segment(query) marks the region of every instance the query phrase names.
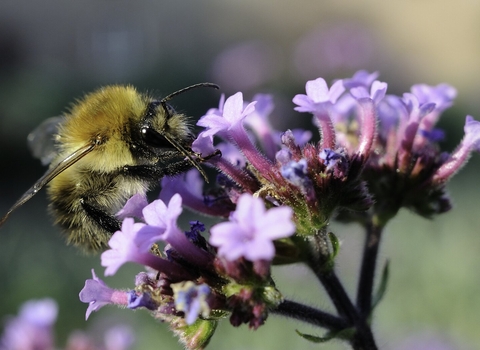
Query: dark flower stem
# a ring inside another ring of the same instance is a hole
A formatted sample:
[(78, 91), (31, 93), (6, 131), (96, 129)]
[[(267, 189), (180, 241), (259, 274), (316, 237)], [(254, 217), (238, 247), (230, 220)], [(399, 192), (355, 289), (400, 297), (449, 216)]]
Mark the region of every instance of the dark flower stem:
[(340, 317), (347, 323), (349, 328), (354, 328), (355, 332), (350, 341), (352, 348), (356, 350), (376, 350), (377, 348), (371, 329), (367, 322), (367, 317), (360, 313), (351, 300), (334, 271), (333, 266), (329, 266), (324, 263), (328, 260), (328, 256), (325, 256), (325, 247), (326, 237), (322, 232), (318, 232), (310, 241), (310, 256), (308, 260), (308, 264), (324, 287), (326, 291), (333, 303)]
[(348, 324), (343, 319), (312, 307), (288, 300), (285, 300), (278, 305), (276, 309), (272, 310), (273, 313), (287, 317), (292, 318), (317, 326), (325, 328), (331, 331), (339, 331), (348, 327)]
[(357, 292), (357, 306), (363, 317), (367, 318), (370, 314), (372, 306), (372, 300), (374, 280), (378, 253), (381, 237), (383, 227), (372, 222), (366, 226), (366, 236), (360, 273)]
[(327, 272), (320, 270), (317, 276), (326, 290), (339, 314), (349, 325), (351, 327), (355, 327), (356, 331), (350, 342), (354, 350), (376, 350), (377, 348), (371, 329), (367, 322), (366, 317), (363, 317), (354, 305), (345, 290), (342, 284), (332, 269)]

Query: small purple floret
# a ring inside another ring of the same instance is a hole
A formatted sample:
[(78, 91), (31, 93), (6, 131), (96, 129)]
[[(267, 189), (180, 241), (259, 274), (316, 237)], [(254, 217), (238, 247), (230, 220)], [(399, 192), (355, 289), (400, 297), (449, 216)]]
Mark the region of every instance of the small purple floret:
[(242, 256), (251, 261), (264, 260), (272, 260), (275, 254), (275, 249), (273, 243), (274, 240), (290, 236), (295, 232), (295, 226), (292, 220), (293, 210), (289, 207), (281, 207), (273, 208), (267, 211), (262, 199), (254, 197), (250, 194), (243, 194), (239, 197), (236, 210), (230, 215), (230, 221), (217, 224), (211, 228), (210, 243), (214, 246), (218, 247), (218, 255), (224, 257), (230, 261), (236, 260)]
[(96, 275), (92, 268), (92, 279), (86, 280), (84, 288), (80, 291), (79, 296), (80, 300), (85, 303), (89, 303), (86, 313), (86, 319), (88, 319), (90, 315), (93, 311), (97, 311), (104, 306), (110, 304), (118, 304), (122, 305), (126, 304), (126, 296), (124, 292), (115, 290), (109, 287), (100, 279)]
[(138, 295), (134, 290), (132, 290), (127, 293), (128, 299), (128, 303), (127, 307), (131, 309), (135, 309), (141, 307), (148, 308), (146, 309), (152, 310), (156, 310), (158, 306), (154, 300), (152, 298), (150, 294), (145, 292)]
[(185, 314), (185, 322), (189, 325), (193, 324), (200, 315), (207, 317), (211, 309), (206, 301), (211, 292), (207, 284), (196, 285), (192, 282), (188, 282), (186, 283), (171, 285), (174, 291), (175, 301), (175, 306), (178, 311), (183, 311)]

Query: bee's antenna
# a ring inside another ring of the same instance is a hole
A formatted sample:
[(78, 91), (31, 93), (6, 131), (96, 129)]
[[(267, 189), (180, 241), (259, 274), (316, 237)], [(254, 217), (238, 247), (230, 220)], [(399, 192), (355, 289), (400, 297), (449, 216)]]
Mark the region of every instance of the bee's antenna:
[(162, 99), (160, 103), (165, 107), (166, 102), (172, 99), (173, 97), (183, 93), (189, 90), (201, 87), (208, 87), (218, 89), (220, 88), (217, 84), (205, 82), (206, 83), (200, 83), (188, 86), (170, 94)]
[(187, 158), (190, 162), (200, 173), (207, 183), (209, 182), (207, 176), (204, 171), (200, 166), (198, 162), (192, 157), (191, 153), (186, 150), (182, 145), (166, 135), (163, 135), (167, 141), (171, 144), (181, 153)]
[[(172, 93), (163, 98), (160, 103), (166, 112), (168, 113), (167, 102), (174, 97), (187, 91), (201, 87), (208, 87), (217, 89), (221, 88), (217, 84), (205, 82), (206, 83), (200, 83), (189, 86)], [(205, 173), (196, 160), (192, 156), (182, 145), (166, 135), (163, 135), (167, 140), (171, 144), (188, 159), (193, 166), (199, 171), (208, 184), (208, 179)]]

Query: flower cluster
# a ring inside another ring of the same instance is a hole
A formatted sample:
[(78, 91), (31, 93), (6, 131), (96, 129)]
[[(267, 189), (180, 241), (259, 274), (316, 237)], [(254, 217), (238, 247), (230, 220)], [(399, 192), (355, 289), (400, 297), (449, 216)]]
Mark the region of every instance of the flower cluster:
[[(268, 314), (268, 308), (278, 305), (281, 299), (270, 278), (270, 263), (275, 255), (274, 240), (290, 236), (295, 232), (291, 209), (287, 207), (266, 209), (262, 200), (246, 193), (239, 197), (236, 208), (230, 215), (230, 221), (217, 224), (210, 229), (211, 235), (209, 242), (200, 233), (206, 229), (200, 221), (191, 221), (190, 231), (182, 232), (176, 223), (182, 211), (182, 197), (176, 193), (165, 203), (161, 198), (147, 205), (145, 198), (132, 197), (121, 211), (120, 216), (128, 215), (123, 220), (122, 229), (114, 234), (109, 243), (111, 248), (101, 255), (102, 265), (106, 267), (105, 275), (113, 275), (125, 262), (135, 262), (148, 267), (151, 273), (142, 272), (136, 276), (134, 290), (125, 291), (111, 289), (92, 272), (93, 278), (86, 281), (85, 287), (80, 293), (80, 300), (89, 304), (85, 317), (107, 304), (123, 305), (131, 309), (142, 307), (153, 311), (155, 317), (170, 322), (174, 331), (181, 336), (193, 332), (209, 335), (216, 326), (216, 319), (230, 311), (232, 325), (247, 323), (255, 329), (263, 324)], [(201, 343), (190, 344), (191, 339), (181, 338), (188, 347), (198, 347), (207, 343), (210, 337), (195, 335), (194, 341)], [(246, 295), (250, 296), (248, 305), (242, 302)], [(164, 242), (164, 248), (161, 252), (157, 242)], [(128, 214), (138, 217), (138, 223)]]
[[(129, 291), (112, 290), (94, 274), (80, 294), (81, 301), (88, 303), (87, 316), (107, 304), (149, 308), (155, 317), (169, 322), (173, 330), (188, 348), (203, 348), (208, 342), (220, 318), (229, 316), (232, 325), (237, 326), (246, 323), (255, 330), (264, 323), (269, 313), (285, 311), (290, 306), (276, 288), (270, 274), (272, 264), (303, 262), (310, 266), (327, 288), (342, 319), (326, 315), (324, 326), (337, 332), (353, 326), (358, 331), (351, 343), (371, 344), (366, 318), (371, 312), (371, 291), (373, 275), (361, 278), (360, 294), (367, 293), (367, 297), (360, 295), (360, 317), (347, 299), (333, 297), (338, 284), (332, 274), (337, 245), (334, 235), (325, 231), (329, 221), (335, 218), (382, 226), (404, 206), (427, 218), (446, 211), (451, 207), (444, 190), (445, 184), (467, 160), (471, 152), (480, 149), (480, 124), (468, 115), (463, 140), (453, 154), (441, 153), (437, 142), (443, 133), (434, 126), (440, 115), (450, 105), (457, 92), (446, 84), (435, 86), (417, 85), (402, 96), (387, 95), (387, 83), (376, 80), (379, 74), (360, 71), (351, 78), (334, 82), (330, 89), (322, 77), (306, 83), (306, 94), (295, 95), (296, 111), (313, 115), (313, 125), (319, 130), (320, 142), (310, 142), (311, 131), (295, 129), (279, 132), (268, 123), (274, 109), (272, 96), (256, 95), (250, 103), (244, 101), (241, 92), (227, 98), (223, 96), (218, 107), (210, 110), (199, 120), (198, 125), (205, 128), (191, 146), (199, 157), (221, 150), (222, 156), (208, 157), (205, 164), (218, 170), (217, 182), (206, 191), (196, 170), (174, 178), (163, 178), (160, 198), (148, 204), (146, 198), (139, 195), (132, 197), (117, 216), (123, 220), (122, 229), (114, 234), (109, 243), (111, 249), (102, 253), (102, 265), (106, 267), (105, 275), (113, 275), (125, 262), (135, 262), (149, 268), (136, 276), (134, 289)], [(223, 221), (210, 227), (208, 240), (202, 236), (206, 226), (193, 220), (189, 231), (181, 231), (178, 221), (183, 205), (199, 213), (217, 217)]]
[[(0, 340), (0, 350), (50, 350), (55, 349), (53, 327), (57, 317), (58, 309), (57, 305), (52, 299), (44, 299), (42, 300), (32, 300), (23, 304), (21, 308), (18, 316), (10, 318), (7, 323), (3, 334)], [(81, 331), (77, 331), (71, 334), (68, 339), (65, 348), (67, 350), (81, 350), (86, 349), (97, 350), (127, 350), (132, 346), (134, 339), (132, 331), (127, 326), (119, 325), (108, 330), (105, 334), (103, 344), (98, 344), (87, 334)]]

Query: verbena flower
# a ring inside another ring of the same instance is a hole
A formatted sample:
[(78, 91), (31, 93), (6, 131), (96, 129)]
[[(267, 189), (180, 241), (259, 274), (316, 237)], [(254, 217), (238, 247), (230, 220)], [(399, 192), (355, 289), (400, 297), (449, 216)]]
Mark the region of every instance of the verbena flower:
[(124, 206), (116, 215), (118, 218), (123, 219), (127, 217), (137, 217), (135, 218), (143, 219), (142, 211), (145, 206), (149, 204), (145, 195), (146, 194), (136, 194), (129, 199)]
[[(39, 300), (31, 300), (24, 303), (21, 307), (18, 316), (8, 319), (3, 333), (0, 339), (0, 350), (48, 350), (61, 349), (54, 344), (54, 325), (57, 317), (58, 307), (55, 301), (51, 299), (43, 299)], [(78, 330), (71, 333), (68, 338), (65, 348), (67, 350), (127, 350), (134, 344), (134, 337), (130, 328), (124, 325), (117, 325), (107, 330), (102, 344), (100, 344), (92, 337), (86, 333)]]
[(0, 340), (0, 349), (5, 350), (50, 350), (54, 349), (53, 326), (56, 320), (58, 308), (55, 302), (51, 299), (43, 299), (41, 300), (29, 301), (22, 305), (18, 316), (9, 320), (6, 325), (2, 336)]
[(88, 319), (91, 313), (98, 310), (104, 306), (110, 304), (123, 305), (127, 305), (128, 296), (126, 292), (112, 289), (105, 284), (106, 283), (97, 277), (93, 269), (92, 270), (92, 279), (86, 280), (84, 288), (79, 292), (79, 297), (82, 302), (90, 304), (89, 305), (86, 312), (86, 319)]
[(214, 246), (218, 247), (218, 255), (229, 260), (233, 260), (243, 257), (249, 261), (264, 260), (272, 260), (275, 254), (275, 249), (273, 243), (274, 240), (287, 237), (293, 234), (295, 230), (295, 226), (291, 220), (293, 212), (291, 208), (287, 207), (283, 207), (273, 208), (267, 211), (263, 201), (248, 194), (244, 194), (239, 198), (235, 212), (231, 214), (229, 222), (225, 222), (215, 225), (210, 230), (211, 234), (210, 243)]
[(174, 293), (175, 304), (176, 310), (185, 312), (185, 320), (188, 326), (189, 325), (193, 324), (199, 316), (208, 317), (210, 313), (210, 307), (207, 302), (207, 298), (210, 294), (210, 289), (206, 284), (196, 285), (190, 281), (182, 283), (172, 284), (172, 289)]
[(298, 105), (294, 109), (300, 112), (312, 112), (310, 113), (322, 112), (327, 105), (334, 104), (345, 90), (342, 80), (336, 81), (330, 89), (323, 78), (318, 78), (318, 79), (306, 82), (306, 95), (299, 94), (294, 97), (293, 102)]

